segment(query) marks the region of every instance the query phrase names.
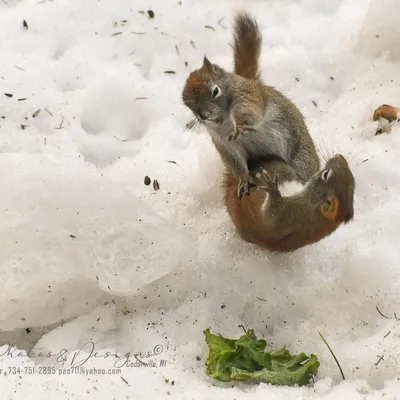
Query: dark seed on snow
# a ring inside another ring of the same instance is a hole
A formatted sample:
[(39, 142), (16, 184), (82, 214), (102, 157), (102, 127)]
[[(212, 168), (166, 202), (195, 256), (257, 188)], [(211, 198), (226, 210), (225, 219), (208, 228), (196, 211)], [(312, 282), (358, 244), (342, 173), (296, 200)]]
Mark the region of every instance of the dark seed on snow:
[(156, 189), (156, 191), (160, 189), (160, 186), (158, 180), (154, 180), (153, 183), (153, 187), (155, 191)]
[(150, 19), (154, 18), (155, 14), (152, 10), (148, 10), (148, 14), (149, 18), (152, 18)]
[(146, 176), (145, 176), (144, 180), (144, 184), (147, 186), (150, 185), (151, 181), (150, 177)]

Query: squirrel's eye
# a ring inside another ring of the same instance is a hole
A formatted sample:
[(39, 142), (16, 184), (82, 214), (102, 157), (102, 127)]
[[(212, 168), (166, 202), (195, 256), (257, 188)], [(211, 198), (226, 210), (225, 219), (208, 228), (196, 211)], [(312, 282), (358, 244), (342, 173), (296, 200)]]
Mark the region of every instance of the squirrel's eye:
[(212, 97), (214, 98), (218, 97), (218, 96), (220, 93), (220, 88), (219, 90), (218, 86), (215, 86), (212, 93)]
[(326, 181), (330, 178), (333, 172), (331, 169), (326, 169), (328, 170), (323, 171), (322, 175), (322, 179)]

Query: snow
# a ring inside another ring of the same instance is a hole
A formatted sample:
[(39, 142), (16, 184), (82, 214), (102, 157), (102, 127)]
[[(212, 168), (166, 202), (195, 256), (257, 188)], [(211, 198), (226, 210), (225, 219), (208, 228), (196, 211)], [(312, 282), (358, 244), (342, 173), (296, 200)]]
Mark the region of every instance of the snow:
[[(0, 0), (0, 86), (0, 167), (1, 173), (0, 332), (0, 398), (11, 399), (226, 399), (394, 399), (400, 392), (400, 322), (400, 277), (398, 197), (400, 193), (400, 128), (395, 125), (390, 135), (374, 136), (377, 124), (371, 120), (374, 109), (383, 103), (400, 106), (397, 0), (263, 1), (152, 0), (143, 1)], [(185, 124), (190, 114), (181, 101), (181, 90), (189, 72), (200, 65), (205, 52), (210, 60), (230, 69), (232, 64), (230, 43), (232, 14), (236, 6), (245, 7), (257, 17), (263, 32), (262, 78), (290, 97), (302, 110), (322, 157), (340, 150), (349, 159), (356, 181), (355, 220), (319, 243), (288, 255), (272, 255), (240, 240), (224, 209), (221, 186), (221, 163), (206, 133), (185, 131)], [(314, 388), (280, 388), (267, 385), (225, 385), (210, 380), (205, 374), (206, 347), (202, 330), (206, 329), (236, 338), (243, 332), (239, 325), (252, 328), (274, 348), (284, 345), (292, 352), (316, 353), (322, 365)], [(130, 354), (130, 364), (138, 358), (167, 364), (163, 367), (122, 366), (120, 374), (93, 373), (92, 369), (113, 369), (116, 358), (106, 353)], [(335, 362), (317, 333), (321, 332), (337, 356), (347, 379), (343, 382)], [(161, 184), (157, 191), (143, 183), (145, 175)], [(71, 363), (76, 366), (80, 360), (87, 372), (71, 374)], [(146, 17), (149, 7), (156, 13), (153, 19)]]

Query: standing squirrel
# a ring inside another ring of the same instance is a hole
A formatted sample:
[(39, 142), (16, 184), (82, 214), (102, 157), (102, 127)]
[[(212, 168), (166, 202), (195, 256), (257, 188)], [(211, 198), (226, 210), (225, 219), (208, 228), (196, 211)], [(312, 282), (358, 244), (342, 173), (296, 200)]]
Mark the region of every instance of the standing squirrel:
[(250, 194), (250, 186), (256, 183), (249, 171), (248, 164), (252, 159), (270, 155), (279, 155), (295, 172), (300, 182), (305, 182), (318, 170), (320, 165), (316, 150), (301, 113), (291, 101), (272, 87), (264, 85), (259, 76), (259, 60), (262, 38), (256, 21), (245, 12), (240, 12), (235, 15), (234, 26), (234, 73), (230, 73), (217, 65), (211, 63), (205, 55), (201, 68), (192, 72), (187, 79), (182, 94), (182, 101), (193, 113), (197, 121), (206, 126), (212, 140), (222, 159), (238, 180), (237, 195), (241, 200), (244, 193)]
[(237, 178), (228, 170), (225, 176), (225, 203), (229, 214), (240, 236), (246, 241), (275, 252), (290, 252), (310, 244), (317, 242), (332, 233), (343, 223), (347, 223), (354, 218), (354, 210), (353, 206), (354, 198), (355, 180), (345, 158), (340, 153), (327, 161), (323, 169), (312, 175), (305, 185), (301, 183), (293, 169), (283, 160), (278, 157), (269, 157), (259, 160), (255, 160), (250, 167), (258, 182), (258, 190), (252, 191), (251, 195), (239, 200), (236, 194)]

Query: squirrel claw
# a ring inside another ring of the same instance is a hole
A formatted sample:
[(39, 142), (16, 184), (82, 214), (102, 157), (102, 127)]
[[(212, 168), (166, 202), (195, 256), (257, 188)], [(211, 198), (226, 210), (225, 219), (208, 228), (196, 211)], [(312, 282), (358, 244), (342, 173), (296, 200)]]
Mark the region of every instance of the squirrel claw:
[(232, 141), (236, 139), (238, 136), (247, 134), (248, 133), (253, 132), (256, 130), (250, 127), (237, 127), (234, 132), (231, 133), (228, 137), (228, 141)]
[(250, 175), (243, 179), (241, 179), (239, 180), (238, 189), (238, 196), (239, 200), (241, 200), (245, 192), (249, 197), (251, 187), (256, 187), (257, 185), (255, 181), (252, 176), (251, 177)]
[(237, 129), (231, 133), (228, 137), (228, 141), (230, 141), (230, 142), (235, 140), (240, 134), (243, 134), (243, 132), (242, 132), (238, 129)]
[(237, 194), (240, 201), (242, 199), (244, 194), (246, 193), (249, 197), (250, 193), (250, 187), (252, 186), (251, 181), (251, 179), (246, 179), (248, 180), (240, 180), (238, 186), (238, 190)]
[(230, 141), (230, 142), (234, 140), (235, 136), (237, 135), (236, 131), (234, 132), (232, 132), (228, 137), (228, 141)]
[(280, 197), (280, 192), (278, 186), (278, 176), (276, 173), (272, 179), (271, 175), (265, 170), (262, 170), (262, 174), (258, 173), (256, 176), (258, 180), (262, 183), (262, 186), (258, 186), (259, 191), (260, 190), (264, 190), (270, 194), (271, 196)]

